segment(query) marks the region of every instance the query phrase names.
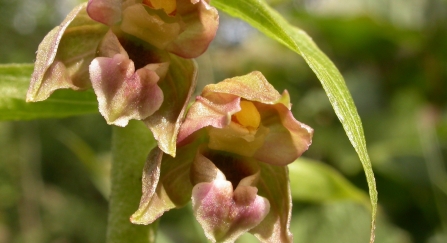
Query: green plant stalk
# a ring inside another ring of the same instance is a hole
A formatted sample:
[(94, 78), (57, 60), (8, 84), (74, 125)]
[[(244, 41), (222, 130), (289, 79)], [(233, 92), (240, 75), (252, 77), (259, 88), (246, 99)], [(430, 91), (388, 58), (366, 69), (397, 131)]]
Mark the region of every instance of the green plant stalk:
[(107, 234), (107, 243), (151, 243), (155, 241), (158, 223), (156, 222), (148, 226), (140, 225), (135, 225), (130, 222), (129, 218), (135, 211), (138, 207), (142, 192), (142, 188), (141, 179), (145, 160), (151, 148), (156, 144), (150, 131), (142, 122), (136, 121), (131, 121), (125, 128), (113, 126), (112, 151), (113, 157), (111, 175), (111, 194), (109, 202), (109, 210)]

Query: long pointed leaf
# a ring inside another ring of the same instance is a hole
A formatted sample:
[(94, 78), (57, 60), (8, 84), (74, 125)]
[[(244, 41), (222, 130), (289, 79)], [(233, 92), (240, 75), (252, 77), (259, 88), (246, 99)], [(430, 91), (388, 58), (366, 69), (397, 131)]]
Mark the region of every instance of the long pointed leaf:
[(362, 163), (366, 176), (369, 188), (370, 199), (372, 206), (372, 217), (371, 234), (370, 243), (374, 242), (374, 237), (375, 221), (377, 209), (377, 193), (374, 176), (366, 146), (362, 124), (351, 96), (342, 76), (338, 70), (325, 54), (321, 51), (307, 34), (303, 31), (291, 25), (278, 13), (274, 10), (263, 0), (212, 0), (211, 4), (233, 16), (244, 20), (268, 36), (278, 41), (302, 56), (310, 67), (315, 73), (319, 79), (337, 115), (343, 126), (348, 137), (356, 151)]

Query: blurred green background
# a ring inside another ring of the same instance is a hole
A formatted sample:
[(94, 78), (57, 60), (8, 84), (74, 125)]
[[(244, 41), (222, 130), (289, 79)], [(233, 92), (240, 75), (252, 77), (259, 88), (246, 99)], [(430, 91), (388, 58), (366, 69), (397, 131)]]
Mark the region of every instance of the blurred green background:
[[(446, 168), (447, 146), (447, 0), (269, 0), (271, 4), (291, 22), (306, 31), (337, 66), (343, 75), (353, 96), (362, 120), (379, 192), (379, 210), (376, 242), (405, 243), (447, 243), (447, 175)], [(59, 243), (78, 242), (104, 242), (107, 219), (108, 175), (110, 160), (111, 129), (100, 115), (96, 114), (65, 119), (0, 122), (0, 243), (43, 242)], [(305, 156), (314, 164), (322, 165), (331, 174), (348, 180), (339, 188), (352, 184), (365, 194), (367, 187), (360, 161), (348, 140), (319, 82), (302, 58), (240, 21), (221, 13), (221, 21), (217, 37), (206, 53), (197, 60), (200, 68), (199, 86), (256, 70), (260, 70), (278, 90), (287, 89), (291, 95), (295, 117), (315, 129), (313, 144)], [(367, 207), (353, 196), (319, 196), (318, 180), (320, 175), (306, 172), (303, 177), (293, 178), (292, 183), (294, 206), (291, 230), (294, 234), (294, 242), (311, 243), (355, 243), (368, 241), (370, 213)], [(34, 61), (38, 44), (49, 30), (60, 23), (78, 0), (0, 0), (0, 63), (30, 63)], [(200, 227), (192, 216), (190, 206), (164, 214), (160, 225), (159, 242), (206, 242)], [(238, 242), (256, 242), (252, 236), (244, 235)], [(317, 188), (306, 193), (302, 188), (309, 188), (314, 181)]]

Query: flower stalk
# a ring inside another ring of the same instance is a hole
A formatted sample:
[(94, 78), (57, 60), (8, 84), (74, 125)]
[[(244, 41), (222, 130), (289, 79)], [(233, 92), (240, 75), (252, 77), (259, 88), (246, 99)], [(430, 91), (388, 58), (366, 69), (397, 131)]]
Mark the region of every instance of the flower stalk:
[(136, 243), (142, 243), (155, 242), (158, 221), (146, 226), (132, 224), (129, 220), (129, 216), (133, 213), (138, 206), (141, 195), (141, 172), (143, 169), (145, 159), (150, 149), (157, 144), (151, 133), (143, 123), (138, 121), (131, 121), (125, 128), (113, 127), (112, 151), (113, 157), (111, 175), (111, 195), (109, 201), (109, 210), (107, 234), (107, 243), (125, 243), (129, 242)]

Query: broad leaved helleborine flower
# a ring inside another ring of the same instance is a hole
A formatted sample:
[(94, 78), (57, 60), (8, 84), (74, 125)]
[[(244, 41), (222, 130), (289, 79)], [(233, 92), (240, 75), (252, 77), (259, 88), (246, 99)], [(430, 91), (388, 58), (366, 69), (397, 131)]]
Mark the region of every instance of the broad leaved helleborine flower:
[(89, 0), (87, 11), (92, 19), (112, 27), (117, 25), (124, 32), (134, 36), (160, 49), (166, 50), (184, 58), (193, 58), (198, 56), (204, 52), (215, 35), (218, 24), (218, 14), (217, 10), (209, 5), (209, 0)]
[(181, 118), (195, 86), (197, 69), (193, 60), (188, 60), (203, 54), (216, 33), (218, 22), (217, 10), (209, 5), (207, 1), (183, 0), (176, 1), (158, 0), (92, 0), (75, 8), (66, 18), (61, 25), (52, 30), (45, 38), (39, 46), (35, 68), (27, 95), (27, 101), (41, 101), (47, 99), (56, 89), (67, 88), (83, 90), (92, 86), (98, 99), (99, 110), (109, 124), (126, 126), (130, 119), (143, 120), (153, 133), (163, 151), (175, 156), (175, 144)]
[(131, 218), (132, 222), (140, 224), (150, 224), (166, 211), (184, 205), (191, 199), (195, 216), (203, 228), (207, 237), (214, 242), (233, 242), (243, 233), (250, 232), (263, 242), (292, 242), (292, 236), (289, 230), (291, 211), (291, 201), (287, 165), (297, 159), (311, 144), (313, 130), (293, 117), (287, 91), (280, 95), (258, 71), (247, 75), (228, 79), (216, 84), (207, 85), (190, 108), (182, 125), (178, 137), (178, 151), (176, 159), (165, 155), (156, 147), (149, 156), (143, 174), (143, 194), (138, 211)]

